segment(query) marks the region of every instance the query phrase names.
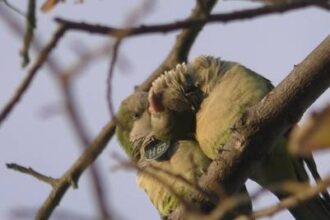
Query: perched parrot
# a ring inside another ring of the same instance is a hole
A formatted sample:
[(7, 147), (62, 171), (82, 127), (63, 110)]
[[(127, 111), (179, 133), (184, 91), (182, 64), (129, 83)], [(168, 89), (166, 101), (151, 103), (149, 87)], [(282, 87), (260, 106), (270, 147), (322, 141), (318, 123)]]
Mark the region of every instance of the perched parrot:
[[(138, 173), (137, 181), (138, 185), (146, 192), (154, 206), (157, 208), (161, 216), (165, 219), (179, 204), (180, 200), (178, 197), (185, 200), (189, 203), (189, 193), (194, 190), (196, 185), (195, 181), (206, 171), (211, 161), (201, 150), (197, 142), (191, 139), (185, 139), (167, 142), (156, 142), (152, 134), (150, 115), (148, 111), (148, 93), (144, 92), (137, 92), (126, 99), (122, 103), (116, 118), (117, 124), (116, 133), (121, 144), (130, 158), (135, 161), (142, 171)], [(241, 196), (245, 196), (243, 204), (234, 211), (250, 212), (252, 208), (245, 185), (241, 191)], [(182, 177), (191, 184), (188, 184), (177, 176)]]
[[(187, 64), (179, 64), (173, 69), (166, 72), (154, 81), (148, 95), (149, 107), (148, 107), (151, 117), (150, 125), (153, 132), (153, 137), (162, 141), (179, 140), (194, 136), (204, 154), (212, 160), (229, 140), (231, 135), (232, 127), (248, 108), (259, 102), (273, 87), (270, 81), (238, 63), (225, 61), (209, 56), (201, 56)], [(253, 174), (251, 178), (264, 187), (269, 189), (279, 198), (287, 197), (289, 193), (282, 190), (277, 186), (286, 181), (308, 182), (309, 180), (302, 159), (291, 156), (287, 151), (287, 139), (282, 136), (259, 168)], [(295, 208), (289, 210), (295, 218), (300, 220), (319, 219), (330, 219), (330, 205), (319, 195)], [(316, 171), (313, 159), (309, 158), (310, 162)], [(324, 192), (325, 197), (330, 196)]]

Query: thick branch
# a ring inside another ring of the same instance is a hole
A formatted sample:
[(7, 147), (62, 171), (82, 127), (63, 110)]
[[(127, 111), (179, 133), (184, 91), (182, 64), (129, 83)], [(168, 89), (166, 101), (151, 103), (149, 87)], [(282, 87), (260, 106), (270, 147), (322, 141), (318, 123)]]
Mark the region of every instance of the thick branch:
[[(330, 85), (330, 36), (328, 36), (303, 62), (296, 66), (290, 74), (271, 92), (260, 102), (249, 110), (235, 125), (232, 137), (225, 148), (233, 150), (229, 151), (222, 151), (211, 164), (206, 175), (202, 176), (200, 180), (201, 187), (206, 191), (210, 193), (215, 191), (220, 183), (223, 185), (228, 193), (234, 193), (244, 184), (250, 174), (271, 149), (272, 144), (294, 124), (298, 122), (304, 112)], [(201, 195), (194, 195), (198, 201), (202, 201)], [(173, 218), (177, 220), (178, 215)]]
[[(224, 184), (229, 192), (234, 192), (246, 179), (252, 167), (256, 166), (263, 156), (270, 150), (272, 143), (290, 127), (297, 122), (305, 111), (330, 85), (330, 35), (300, 64), (297, 65), (291, 73), (268, 95), (258, 104), (249, 110), (245, 116), (234, 126), (236, 131), (226, 149), (237, 149), (234, 151), (225, 151), (221, 154), (219, 154), (216, 160), (212, 164), (209, 177), (213, 176), (213, 178), (204, 178), (208, 183), (221, 180)], [(227, 163), (218, 162), (223, 160), (229, 162), (228, 166), (223, 166)], [(239, 169), (239, 173), (234, 171)]]

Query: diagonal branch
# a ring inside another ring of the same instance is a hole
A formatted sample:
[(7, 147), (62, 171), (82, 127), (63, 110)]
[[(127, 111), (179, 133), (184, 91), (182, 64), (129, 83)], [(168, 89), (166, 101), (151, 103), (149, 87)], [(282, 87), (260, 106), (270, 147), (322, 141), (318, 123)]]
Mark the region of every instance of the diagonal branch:
[[(58, 78), (62, 87), (63, 96), (65, 100), (66, 112), (79, 139), (81, 143), (82, 148), (84, 149), (88, 146), (90, 142), (89, 137), (84, 126), (82, 121), (78, 114), (77, 107), (75, 100), (73, 97), (73, 93), (71, 83), (66, 76), (62, 75), (63, 76)], [(111, 216), (108, 209), (108, 205), (106, 201), (105, 195), (106, 195), (104, 188), (102, 185), (102, 181), (100, 173), (98, 167), (97, 169), (97, 164), (93, 163), (90, 167), (90, 172), (92, 179), (93, 188), (96, 198), (97, 206), (101, 215), (102, 219), (110, 220)], [(71, 184), (73, 183), (75, 187), (79, 184), (73, 180), (71, 180)]]
[(59, 41), (63, 36), (66, 30), (66, 28), (62, 25), (60, 25), (53, 35), (51, 39), (44, 48), (39, 54), (36, 60), (19, 86), (16, 90), (14, 94), (3, 108), (0, 113), (0, 127), (9, 114), (25, 93), (31, 84), (38, 71), (47, 59), (49, 54), (56, 46)]
[[(276, 139), (285, 133), (293, 124), (297, 123), (305, 111), (330, 85), (330, 34), (303, 62), (296, 66), (290, 74), (271, 92), (259, 103), (247, 111), (245, 115), (235, 123), (233, 135), (225, 147), (227, 149), (234, 149), (230, 151), (224, 151), (220, 153), (211, 164), (206, 174), (200, 180), (200, 184), (203, 189), (209, 193), (214, 192), (219, 183), (222, 183), (228, 193), (234, 193), (243, 185), (252, 171), (268, 153)], [(181, 215), (179, 211), (173, 214), (173, 219), (178, 219)], [(202, 196), (195, 194), (193, 197), (202, 202)]]

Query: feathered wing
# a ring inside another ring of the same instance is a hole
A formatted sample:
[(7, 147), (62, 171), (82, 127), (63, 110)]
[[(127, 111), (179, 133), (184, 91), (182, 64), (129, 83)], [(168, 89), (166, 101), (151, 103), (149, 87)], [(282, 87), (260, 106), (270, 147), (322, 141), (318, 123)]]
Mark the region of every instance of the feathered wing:
[[(211, 161), (208, 157), (204, 155), (196, 141), (192, 140), (181, 140), (173, 141), (165, 159), (159, 160), (153, 160), (145, 158), (144, 152), (144, 148), (152, 143), (151, 139), (153, 132), (150, 125), (151, 124), (150, 115), (145, 104), (147, 96), (143, 93), (130, 96), (122, 102), (117, 119), (117, 134), (122, 145), (127, 153), (137, 164), (142, 170), (138, 175), (137, 180), (138, 185), (145, 191), (153, 204), (158, 210), (161, 216), (166, 217), (178, 206), (179, 202), (178, 196), (189, 202), (189, 193), (196, 188), (194, 181), (206, 171)], [(251, 211), (252, 206), (248, 199), (246, 203), (239, 207), (240, 210)], [(242, 194), (248, 196), (246, 189), (242, 187)], [(187, 180), (190, 184), (185, 183), (181, 178)]]
[[(240, 118), (247, 109), (257, 103), (267, 94), (273, 89), (270, 81), (261, 76), (249, 69), (237, 63), (224, 61), (210, 56), (200, 56), (194, 60), (191, 64), (184, 64), (185, 68), (178, 69), (181, 71), (176, 71), (178, 67), (170, 71), (171, 74), (164, 74), (160, 79), (155, 81), (153, 87), (158, 89), (150, 90), (154, 92), (149, 94), (149, 103), (154, 94), (160, 94), (156, 91), (161, 91), (158, 102), (161, 107), (157, 109), (149, 108), (152, 117), (162, 122), (161, 124), (171, 128), (182, 125), (179, 118), (174, 117), (183, 109), (190, 109), (196, 116), (196, 125), (195, 136), (204, 154), (212, 160), (230, 138), (232, 126), (236, 120)], [(301, 160), (293, 157), (286, 151), (286, 139), (284, 138), (276, 144), (275, 148), (269, 155), (258, 171), (251, 177), (264, 187), (268, 188), (280, 199), (289, 195), (280, 190), (272, 188), (273, 186), (288, 180), (303, 181), (308, 181), (308, 176)], [(296, 219), (304, 220), (311, 219), (330, 219), (329, 212), (330, 208), (320, 196), (307, 202), (296, 208), (290, 210)], [(198, 95), (197, 99), (199, 106), (190, 107), (193, 106), (189, 100), (195, 99), (186, 94)], [(193, 88), (194, 92), (192, 94), (190, 89), (185, 88)], [(169, 135), (165, 135), (165, 138), (174, 137)], [(170, 128), (168, 133), (174, 132)], [(188, 100), (185, 103), (179, 100)], [(172, 82), (177, 79), (181, 79), (176, 82)], [(185, 85), (188, 80), (189, 86)], [(311, 218), (316, 215), (318, 218)], [(174, 76), (177, 72), (178, 76)]]

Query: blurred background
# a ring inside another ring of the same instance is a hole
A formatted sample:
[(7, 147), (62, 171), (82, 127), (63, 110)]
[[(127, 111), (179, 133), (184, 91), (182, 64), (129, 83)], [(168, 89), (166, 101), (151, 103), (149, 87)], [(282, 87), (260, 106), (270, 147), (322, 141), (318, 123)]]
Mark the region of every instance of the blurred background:
[[(0, 127), (0, 219), (33, 218), (33, 213), (39, 208), (50, 192), (51, 187), (31, 177), (7, 169), (5, 164), (13, 162), (34, 168), (44, 174), (54, 177), (60, 177), (81, 154), (79, 143), (63, 110), (60, 88), (45, 65), (38, 73), (31, 86), (9, 117)], [(318, 8), (311, 7), (283, 14), (268, 15), (256, 19), (231, 22), (226, 24), (214, 23), (205, 27), (197, 39), (189, 56), (189, 60), (201, 54), (213, 55), (226, 60), (237, 61), (268, 78), (276, 85), (330, 33), (330, 13)], [(112, 97), (116, 111), (123, 99), (133, 92), (134, 86), (139, 85), (163, 60), (171, 48), (178, 32), (166, 34), (158, 34), (142, 35), (125, 39), (119, 50), (119, 65), (116, 66), (112, 83)], [(115, 153), (126, 157), (114, 138), (97, 161), (102, 173), (102, 181), (106, 189), (111, 211), (116, 219), (159, 219), (158, 214), (143, 191), (137, 188), (135, 181), (135, 172), (120, 170), (115, 172), (111, 169), (116, 163), (110, 156)], [(125, 24), (125, 18), (141, 4), (141, 0), (126, 0), (118, 1), (92, 0), (81, 3), (70, 1), (60, 4), (47, 14), (41, 13), (39, 9), (44, 1), (38, 0), (38, 16), (36, 34), (45, 43), (51, 36), (56, 27), (54, 16), (73, 20), (119, 27)], [(79, 106), (80, 113), (91, 137), (95, 136), (110, 119), (106, 101), (106, 82), (111, 55), (92, 63), (83, 72), (74, 83), (74, 94)], [(22, 38), (14, 34), (11, 27), (0, 19), (0, 104), (1, 108), (12, 95), (18, 85), (29, 70), (21, 68), (21, 59), (19, 52), (22, 46)], [(61, 202), (52, 219), (63, 219), (62, 213), (73, 213), (91, 219), (95, 219), (97, 211), (89, 177), (86, 173), (80, 178), (78, 191), (70, 189)], [(74, 32), (69, 32), (54, 51), (51, 56), (59, 60), (64, 70), (80, 58), (78, 50), (87, 51), (112, 40), (103, 36)], [(146, 24), (156, 24), (175, 21), (186, 18), (195, 4), (195, 0), (176, 1), (154, 1), (152, 10), (133, 25)], [(226, 12), (260, 6), (261, 4), (244, 1), (219, 1), (213, 12)], [(330, 154), (322, 152), (315, 155), (321, 175), (329, 174), (330, 169), (329, 160)], [(253, 204), (256, 209), (273, 204), (278, 200), (267, 192)], [(308, 112), (317, 110), (330, 101), (330, 91), (326, 91), (311, 108)], [(8, 10), (20, 23), (25, 24), (24, 17), (9, 9), (0, 1), (1, 10)], [(26, 1), (9, 1), (22, 11), (26, 11)], [(293, 219), (288, 212), (283, 211), (271, 219)], [(248, 189), (253, 193), (259, 186), (248, 180)], [(37, 54), (34, 51), (31, 55), (32, 64)]]

